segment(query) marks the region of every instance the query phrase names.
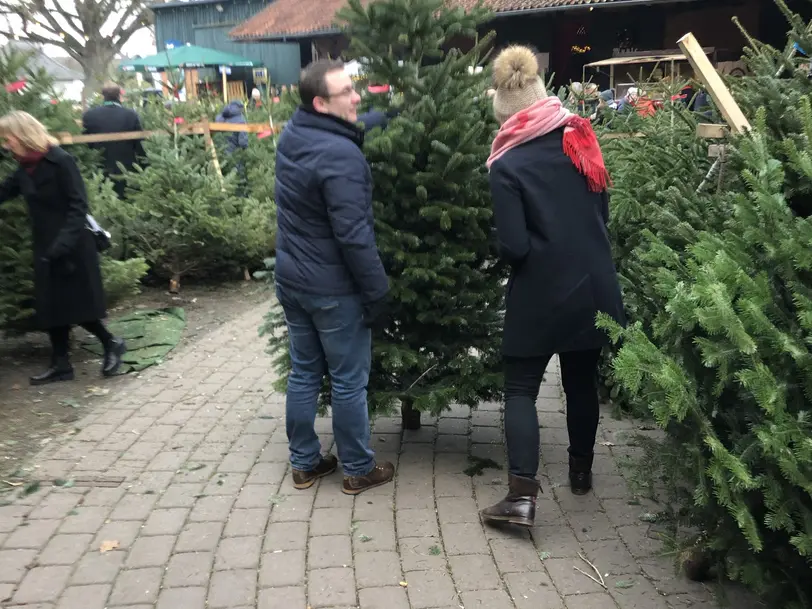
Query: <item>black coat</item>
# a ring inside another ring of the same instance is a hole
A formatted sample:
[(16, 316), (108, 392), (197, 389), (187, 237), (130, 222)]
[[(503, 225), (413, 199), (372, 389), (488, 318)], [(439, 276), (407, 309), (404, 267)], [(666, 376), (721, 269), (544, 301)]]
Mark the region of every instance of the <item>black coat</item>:
[(102, 319), (106, 316), (104, 291), (95, 241), (87, 225), (88, 202), (84, 183), (74, 158), (60, 147), (53, 147), (37, 165), (30, 176), (21, 166), (0, 186), (0, 203), (21, 194), (27, 202), (32, 229), (34, 260), (35, 306), (37, 322), (42, 329), (73, 325)]
[(608, 220), (608, 195), (590, 192), (586, 181), (562, 149), (563, 130), (557, 130), (510, 150), (491, 165), (490, 180), (500, 255), (513, 268), (507, 288), (506, 313), (502, 354), (511, 357), (531, 357), (603, 347), (609, 341), (604, 332), (595, 328), (595, 316), (600, 311), (605, 312), (621, 323), (625, 323), (621, 294), (606, 227)]
[[(83, 131), (88, 134), (99, 134), (136, 131), (141, 131), (142, 127), (137, 113), (116, 103), (107, 102), (89, 110), (83, 115)], [(129, 170), (140, 158), (145, 156), (142, 140), (126, 140), (126, 141), (91, 144), (91, 147), (101, 150), (103, 155), (105, 175), (114, 176), (121, 173), (116, 163), (120, 163)], [(120, 181), (115, 181), (116, 189), (120, 196), (124, 194), (124, 184)]]

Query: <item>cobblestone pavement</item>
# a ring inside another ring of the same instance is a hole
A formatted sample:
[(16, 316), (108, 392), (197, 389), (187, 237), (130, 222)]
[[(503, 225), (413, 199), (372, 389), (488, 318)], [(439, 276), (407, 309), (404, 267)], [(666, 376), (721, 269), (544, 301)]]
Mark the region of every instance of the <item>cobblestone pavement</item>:
[[(42, 481), (41, 488), (0, 508), (0, 600), (0, 606), (33, 609), (99, 609), (106, 607), (177, 609), (297, 609), (330, 607), (337, 609), (509, 609), (702, 609), (715, 606), (711, 589), (674, 576), (670, 558), (658, 556), (660, 545), (641, 515), (655, 508), (631, 496), (617, 462), (631, 450), (622, 439), (635, 425), (604, 416), (595, 467), (595, 493), (575, 498), (566, 487), (566, 432), (557, 370), (552, 368), (538, 400), (542, 430), (545, 493), (540, 497), (535, 529), (483, 529), (476, 512), (505, 494), (504, 471), (485, 469), (482, 475), (466, 476), (469, 453), (504, 464), (499, 405), (485, 404), (474, 412), (458, 407), (417, 432), (401, 432), (399, 419), (379, 419), (372, 439), (380, 457), (398, 464), (397, 482), (353, 498), (341, 494), (339, 473), (306, 491), (294, 491), (289, 478), (282, 396), (271, 392), (272, 373), (257, 330), (265, 306), (219, 329), (160, 366), (133, 378), (118, 380), (106, 400), (79, 424), (76, 433), (53, 443), (32, 462), (31, 478)], [(576, 569), (593, 574), (579, 553), (596, 565), (606, 581), (606, 590)], [(326, 447), (332, 443), (329, 418), (316, 423)]]

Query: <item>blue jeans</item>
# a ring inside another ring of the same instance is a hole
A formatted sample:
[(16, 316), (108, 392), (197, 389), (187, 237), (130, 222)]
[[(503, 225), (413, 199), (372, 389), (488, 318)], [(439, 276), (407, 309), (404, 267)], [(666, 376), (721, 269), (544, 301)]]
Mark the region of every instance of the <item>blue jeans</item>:
[(329, 372), (331, 383), (331, 399), (333, 430), (339, 458), (346, 476), (362, 476), (368, 474), (375, 466), (374, 452), (369, 448), (370, 430), (367, 402), (367, 387), (371, 364), (371, 330), (364, 324), (362, 303), (359, 296), (316, 296), (276, 285), (277, 297), (284, 310), (289, 337), (291, 362), (286, 399), (286, 425), (292, 468), (307, 471), (319, 464), (321, 445), (314, 428), (318, 397), (325, 373)]

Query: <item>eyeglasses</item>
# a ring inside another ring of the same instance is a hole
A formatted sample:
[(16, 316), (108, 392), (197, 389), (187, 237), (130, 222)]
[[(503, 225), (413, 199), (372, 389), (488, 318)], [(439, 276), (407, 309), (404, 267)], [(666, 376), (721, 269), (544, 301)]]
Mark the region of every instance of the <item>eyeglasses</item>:
[(349, 86), (344, 89), (336, 93), (327, 93), (329, 94), (323, 98), (325, 99), (329, 99), (338, 97), (342, 97), (350, 95), (355, 92), (354, 88), (351, 86)]

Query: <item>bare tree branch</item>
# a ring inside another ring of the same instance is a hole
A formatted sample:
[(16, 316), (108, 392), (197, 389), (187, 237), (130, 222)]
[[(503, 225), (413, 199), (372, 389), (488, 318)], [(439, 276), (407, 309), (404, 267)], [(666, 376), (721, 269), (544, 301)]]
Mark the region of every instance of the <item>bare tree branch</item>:
[(58, 47), (80, 63), (85, 73), (85, 85), (94, 86), (103, 78), (109, 64), (113, 58), (137, 31), (144, 27), (148, 15), (147, 0), (0, 0), (0, 34), (38, 44), (49, 44)]

